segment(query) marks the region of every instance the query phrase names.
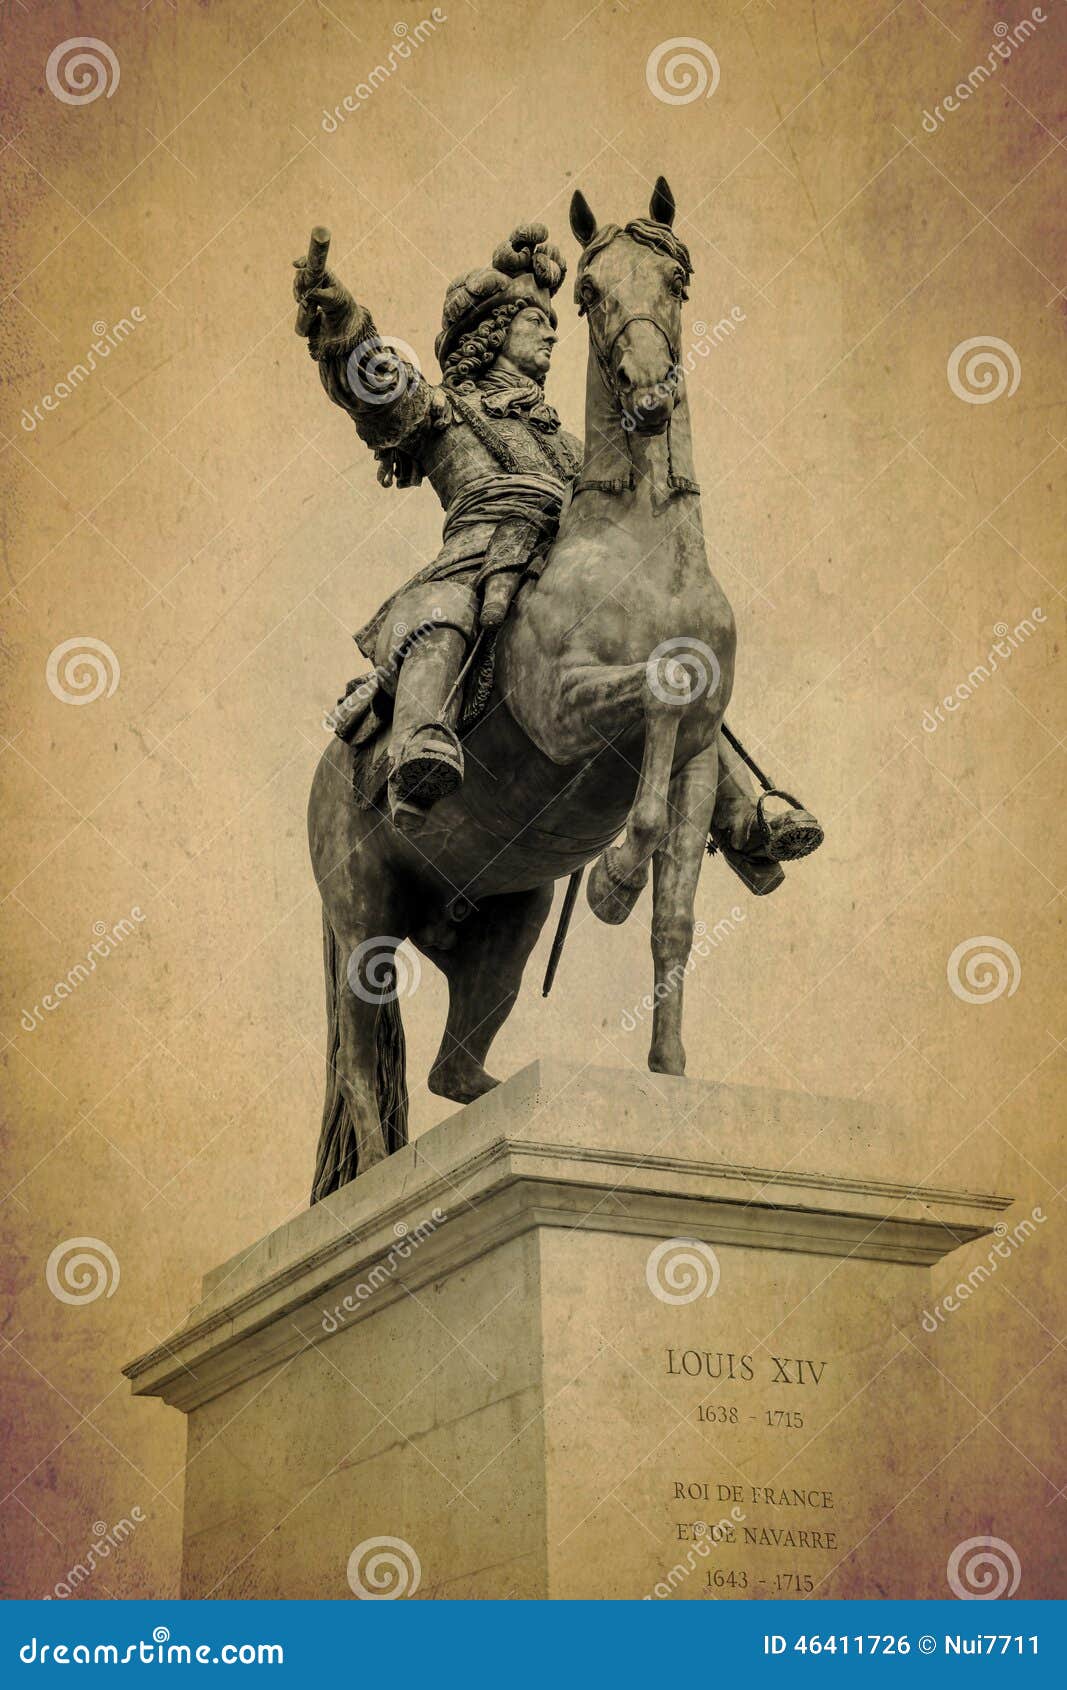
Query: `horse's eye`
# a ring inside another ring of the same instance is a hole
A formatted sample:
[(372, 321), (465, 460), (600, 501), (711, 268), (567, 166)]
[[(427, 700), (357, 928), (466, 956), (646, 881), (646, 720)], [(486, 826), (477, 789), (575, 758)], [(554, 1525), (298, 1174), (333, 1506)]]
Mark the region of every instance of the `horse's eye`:
[(685, 272), (678, 270), (673, 273), (669, 285), (670, 291), (676, 297), (682, 299), (687, 297)]
[(580, 288), (580, 303), (587, 308), (592, 308), (599, 302), (600, 294), (598, 287), (591, 279), (584, 279)]

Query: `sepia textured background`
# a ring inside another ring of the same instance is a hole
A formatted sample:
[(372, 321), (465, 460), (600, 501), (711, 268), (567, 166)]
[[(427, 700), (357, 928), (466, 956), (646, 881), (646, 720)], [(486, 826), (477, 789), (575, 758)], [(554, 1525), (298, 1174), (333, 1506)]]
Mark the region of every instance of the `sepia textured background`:
[[(824, 819), (827, 844), (764, 903), (709, 861), (697, 913), (719, 937), (691, 972), (686, 1033), (691, 1074), (870, 1100), (899, 1138), (899, 1179), (1012, 1193), (1009, 1227), (1040, 1210), (1031, 1234), (938, 1329), (900, 1335), (914, 1362), (899, 1413), (930, 1457), (901, 1474), (901, 1506), (924, 1513), (942, 1563), (960, 1538), (989, 1533), (1013, 1546), (1024, 1596), (1062, 1595), (1067, 1478), (1051, 1415), (1067, 1384), (1063, 1331), (1064, 828), (1063, 542), (1067, 486), (1066, 15), (1056, 0), (1028, 38), (1005, 36), (1029, 10), (972, 0), (444, 2), (436, 25), (342, 122), (323, 121), (430, 11), (350, 0), (149, 0), (149, 4), (8, 2), (3, 9), (3, 357), (5, 779), (3, 1069), (6, 1114), (3, 1553), (7, 1593), (44, 1596), (116, 1521), (145, 1516), (80, 1593), (128, 1596), (177, 1592), (185, 1425), (159, 1402), (132, 1400), (118, 1369), (182, 1321), (203, 1273), (304, 1206), (318, 1125), (324, 1043), (318, 902), (307, 859), (303, 810), (328, 708), (359, 663), (348, 632), (437, 548), (441, 517), (430, 488), (384, 491), (347, 417), (328, 404), (293, 325), (290, 264), (316, 221), (334, 230), (333, 267), (428, 369), (446, 281), (488, 257), (517, 221), (542, 217), (574, 265), (566, 203), (579, 184), (603, 221), (644, 214), (654, 176), (669, 177), (696, 268), (687, 318), (696, 458), (712, 562), (738, 613), (741, 641), (732, 721), (764, 765)], [(552, 998), (537, 995), (551, 923), (491, 1063), (504, 1076), (544, 1051), (578, 1063), (644, 1068), (650, 964), (646, 902), (623, 930), (601, 928), (581, 905)], [(422, 1085), (443, 1022), (444, 984), (429, 967), (405, 1005), (415, 1132), (448, 1112)], [(550, 397), (580, 430), (586, 342), (566, 287)], [(73, 104), (52, 50), (92, 36), (103, 83)], [(52, 1252), (81, 1238), (97, 1264), (64, 1298)], [(648, 67), (659, 46), (697, 37), (688, 86)], [(975, 1244), (931, 1277), (928, 1308), (989, 1253)], [(943, 100), (1006, 40), (1012, 51), (947, 111)], [(65, 377), (123, 319), (108, 356), (72, 386)], [(922, 1395), (935, 1369), (948, 1380), (949, 1422)], [(878, 1595), (878, 1535), (865, 1547), (866, 1593)]]

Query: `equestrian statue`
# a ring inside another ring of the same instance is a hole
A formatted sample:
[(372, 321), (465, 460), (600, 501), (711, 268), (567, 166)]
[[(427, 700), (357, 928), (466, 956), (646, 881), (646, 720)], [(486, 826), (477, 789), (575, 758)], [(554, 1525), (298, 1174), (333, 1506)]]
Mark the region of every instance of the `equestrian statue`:
[(373, 669), (353, 682), (329, 717), (334, 733), (312, 779), (309, 846), (322, 901), (328, 1025), (327, 1088), (311, 1201), (319, 1200), (407, 1142), (407, 1095), (395, 949), (405, 940), (444, 972), (450, 993), (446, 1027), (428, 1081), (435, 1094), (466, 1104), (498, 1083), (484, 1067), (492, 1040), (514, 1007), (525, 965), (549, 915), (556, 880), (570, 878), (553, 968), (584, 868), (590, 909), (609, 924), (626, 920), (652, 873), (651, 944), (656, 982), (649, 1069), (681, 1076), (686, 1065), (681, 1033), (685, 966), (693, 943), (695, 890), (706, 850), (718, 852), (756, 896), (771, 893), (783, 882), (782, 862), (809, 854), (824, 838), (815, 816), (765, 778), (724, 723), (735, 671), (736, 631), (731, 607), (708, 565), (679, 350), (692, 263), (674, 225), (674, 195), (659, 177), (646, 218), (600, 226), (581, 192), (572, 197), (569, 225), (580, 247), (574, 296), (589, 332), (584, 444), (564, 430), (544, 391), (558, 328), (553, 302), (567, 265), (539, 222), (518, 227), (483, 267), (449, 285), (437, 347), (439, 385), (380, 337), (370, 315), (326, 266), (329, 233), (319, 227), (296, 267), (297, 322), (329, 397), (351, 416), (387, 487), (431, 483), (445, 511), (442, 550), (354, 636)]

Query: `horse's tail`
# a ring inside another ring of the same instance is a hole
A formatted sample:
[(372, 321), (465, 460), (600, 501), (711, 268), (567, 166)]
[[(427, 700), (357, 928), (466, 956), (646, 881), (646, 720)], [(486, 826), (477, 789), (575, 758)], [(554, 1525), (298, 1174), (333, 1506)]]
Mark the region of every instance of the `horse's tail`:
[[(339, 1006), (341, 994), (348, 989), (346, 962), (324, 909), (323, 914), (323, 944), (327, 1021), (326, 1081), (322, 1121), (311, 1198), (313, 1204), (357, 1176), (359, 1132), (339, 1079), (337, 1065), (340, 1042)], [(398, 999), (394, 993), (376, 1007), (375, 1030), (375, 1086), (378, 1111), (386, 1150), (390, 1154), (407, 1142), (408, 1105), (405, 1041)]]

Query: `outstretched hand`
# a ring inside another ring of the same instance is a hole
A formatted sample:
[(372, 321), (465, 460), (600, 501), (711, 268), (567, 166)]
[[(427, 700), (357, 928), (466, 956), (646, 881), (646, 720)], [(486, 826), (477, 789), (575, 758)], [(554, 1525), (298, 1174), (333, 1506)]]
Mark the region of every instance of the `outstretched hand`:
[(296, 273), (293, 283), (294, 297), (298, 305), (308, 304), (313, 313), (313, 332), (331, 338), (343, 331), (356, 313), (356, 302), (349, 291), (333, 272), (327, 270), (317, 279), (309, 274), (304, 256), (292, 260)]

